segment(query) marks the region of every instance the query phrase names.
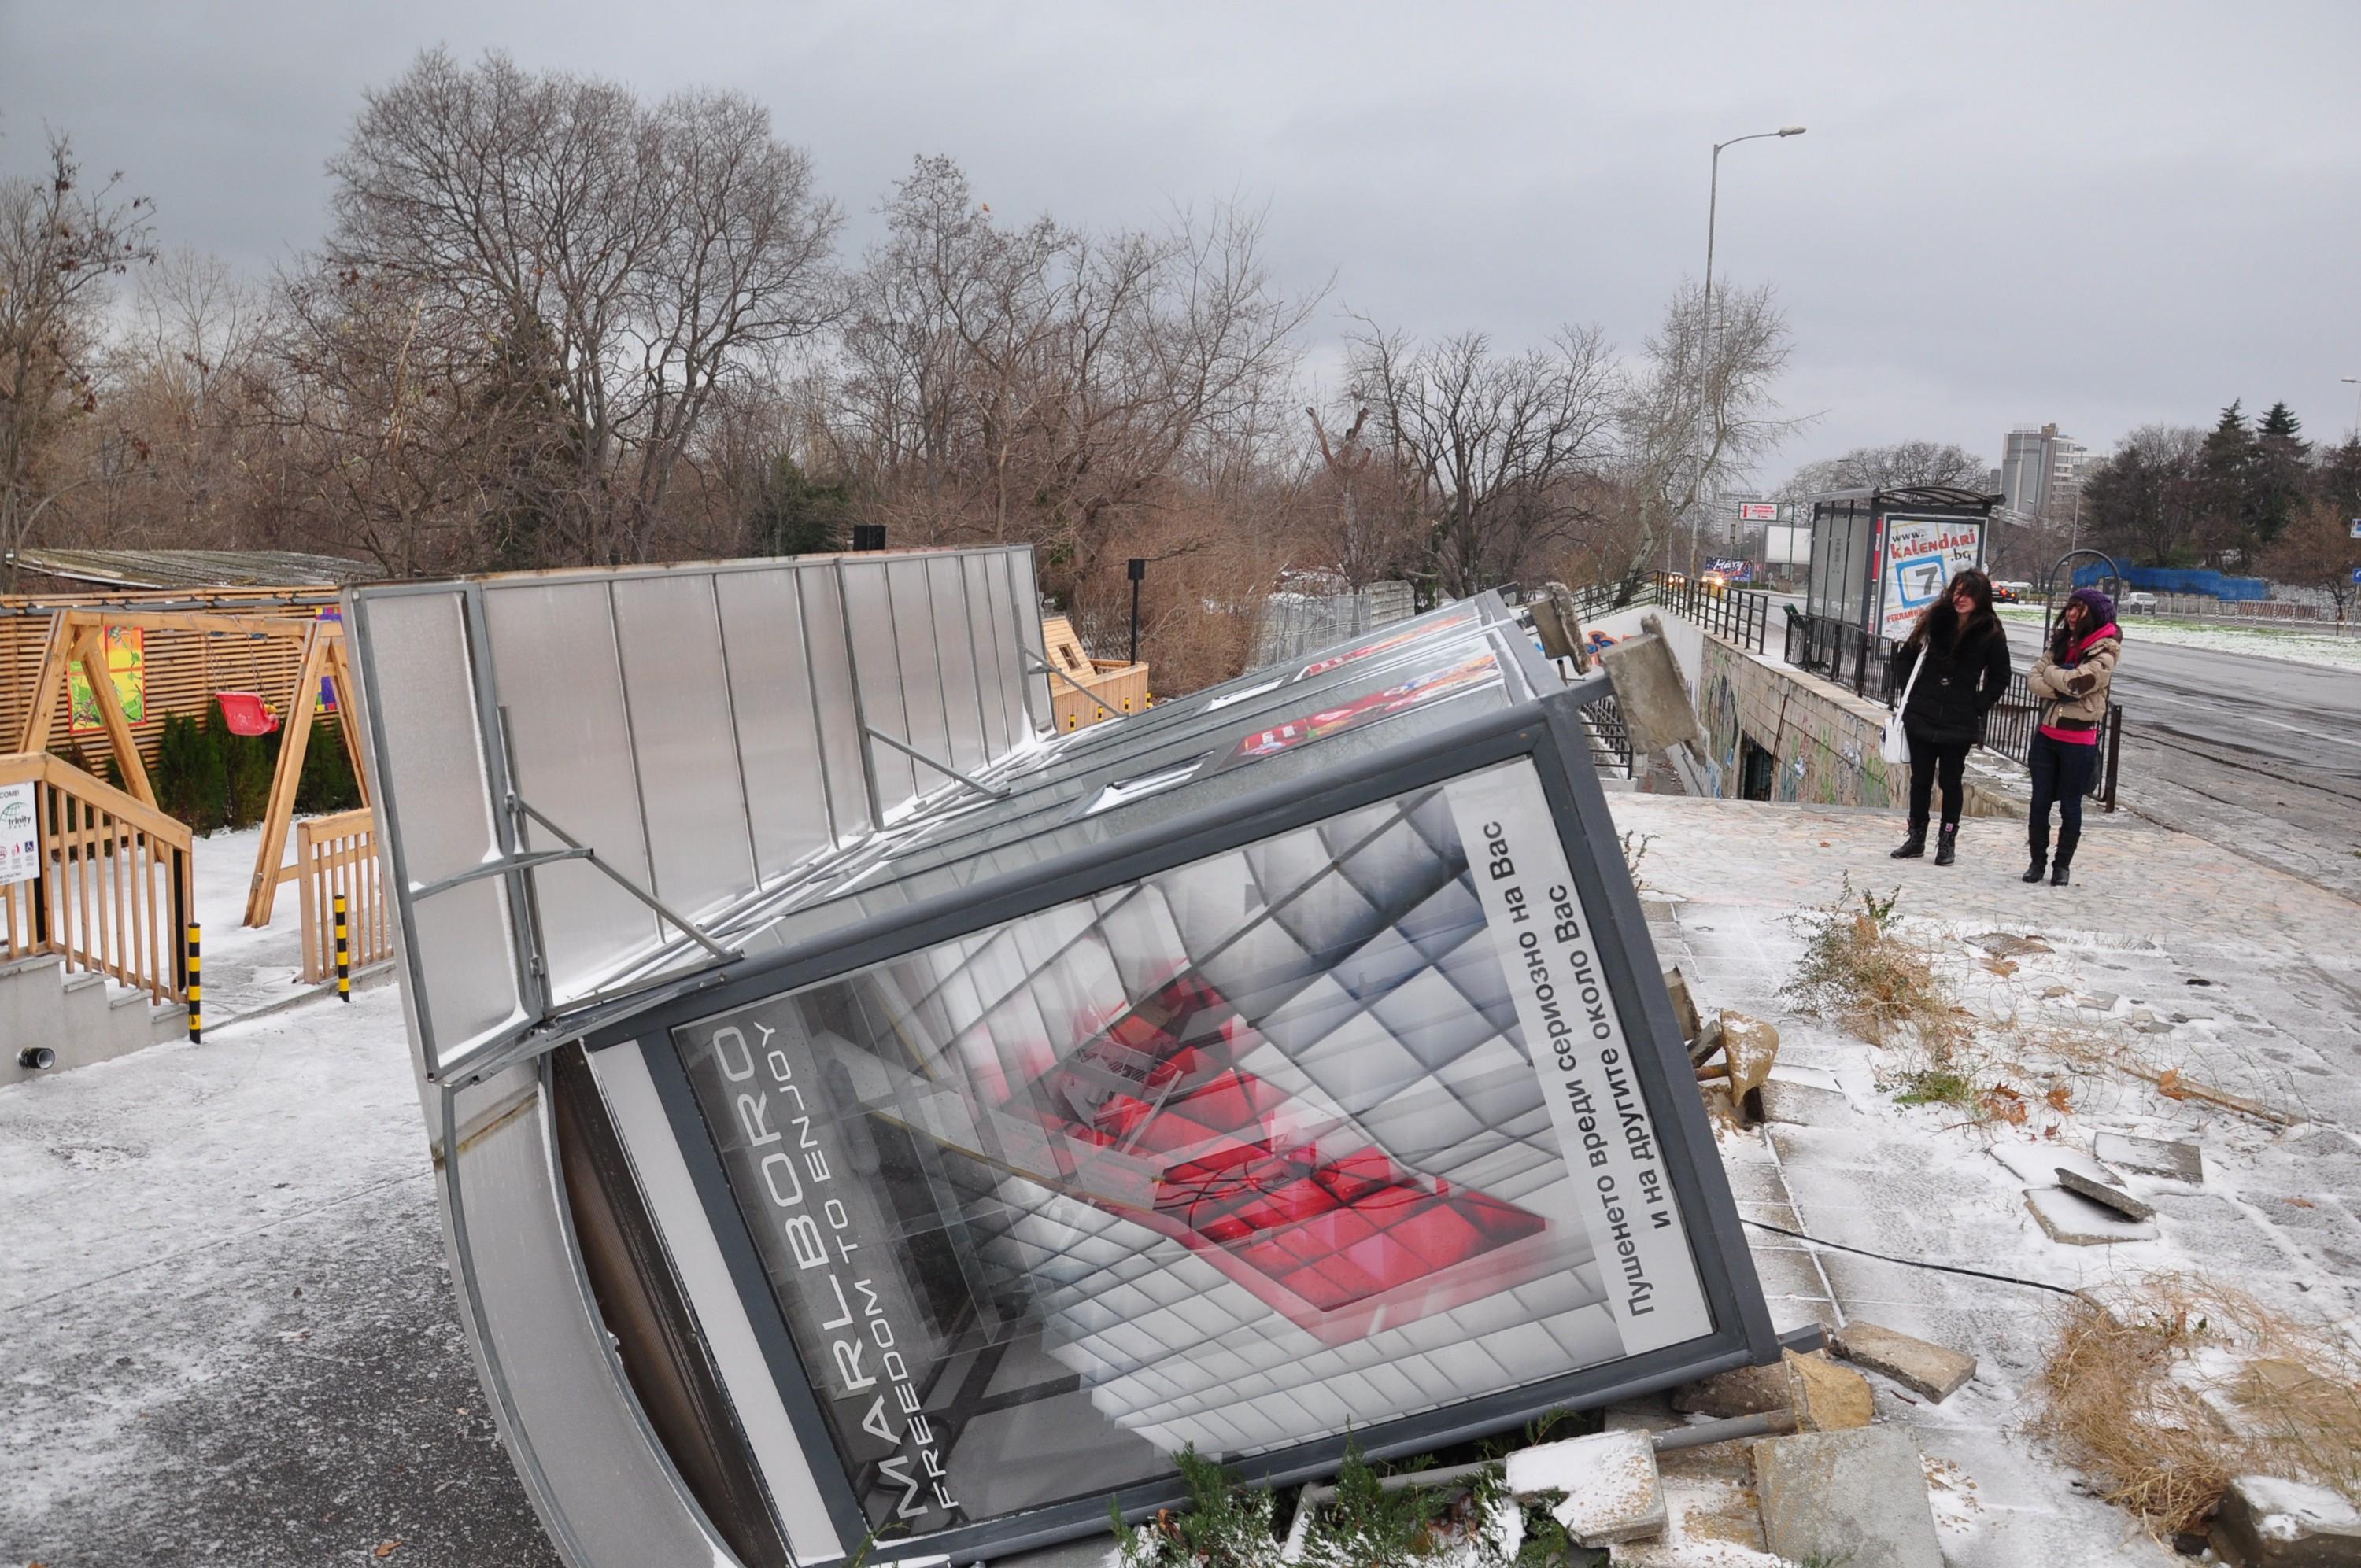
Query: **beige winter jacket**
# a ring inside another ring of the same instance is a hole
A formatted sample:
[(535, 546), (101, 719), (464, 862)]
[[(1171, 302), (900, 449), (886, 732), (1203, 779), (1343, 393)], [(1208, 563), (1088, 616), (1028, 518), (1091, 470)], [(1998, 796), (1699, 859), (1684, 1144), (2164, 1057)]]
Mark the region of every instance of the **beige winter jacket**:
[(2107, 712), (2112, 675), (2121, 648), (2120, 638), (2111, 623), (2095, 641), (2087, 646), (2076, 664), (2059, 666), (2046, 647), (2027, 674), (2027, 684), (2036, 696), (2046, 699), (2039, 723), (2066, 730), (2094, 730)]

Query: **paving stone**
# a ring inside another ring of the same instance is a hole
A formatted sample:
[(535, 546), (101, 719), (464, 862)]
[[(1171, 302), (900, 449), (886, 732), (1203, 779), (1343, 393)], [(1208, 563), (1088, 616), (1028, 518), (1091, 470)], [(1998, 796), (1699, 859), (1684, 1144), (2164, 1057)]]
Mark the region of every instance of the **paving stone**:
[(1554, 1490), (1566, 1495), (1550, 1512), (1581, 1545), (1597, 1547), (1658, 1535), (1668, 1519), (1652, 1439), (1647, 1431), (1633, 1429), (1609, 1431), (1525, 1449), (1510, 1455), (1506, 1463), (1506, 1486), (1520, 1497)]
[(1872, 1387), (1862, 1375), (1834, 1363), (1822, 1353), (1802, 1355), (1787, 1351), (1782, 1364), (1790, 1392), (1789, 1409), (1796, 1410), (1806, 1431), (1831, 1431), (1868, 1427), (1875, 1418), (1875, 1397)]
[(1939, 1403), (1973, 1377), (1977, 1364), (1974, 1357), (1874, 1323), (1855, 1319), (1830, 1337), (1833, 1350), (1843, 1358), (1889, 1377), (1928, 1400)]
[(1872, 1568), (1944, 1568), (1918, 1450), (1907, 1429), (1887, 1426), (1764, 1440), (1753, 1445), (1757, 1486), (1767, 1550), (1791, 1562), (1848, 1563)]
[(2068, 1190), (2090, 1199), (2134, 1221), (2151, 1221), (2156, 1212), (2152, 1206), (2108, 1183), (2092, 1179), (2068, 1167), (2060, 1166), (2055, 1171), (2058, 1184)]
[(2096, 1158), (2056, 1143), (2027, 1141), (1994, 1142), (1990, 1150), (1994, 1158), (2021, 1180), (2031, 1186), (2048, 1187), (2056, 1184), (2055, 1171), (2061, 1168), (2072, 1169), (2088, 1179), (2115, 1186), (2121, 1179)]
[(2217, 1554), (2228, 1562), (2260, 1568), (2349, 1568), (2361, 1563), (2361, 1513), (2342, 1497), (2323, 1487), (2251, 1475), (2235, 1479), (2225, 1492), (2213, 1527), (2212, 1542)]
[(2093, 1138), (2093, 1152), (2100, 1161), (2125, 1170), (2195, 1184), (2203, 1182), (2202, 1146), (2191, 1141), (2158, 1140), (2103, 1131)]
[(2133, 1221), (2080, 1194), (2054, 1186), (2028, 1189), (2025, 1195), (2028, 1209), (2052, 1240), (2068, 1245), (2096, 1245), (2156, 1239), (2158, 1233), (2153, 1221)]
[(1773, 1077), (1762, 1084), (1749, 1098), (1749, 1106), (1766, 1123), (1823, 1127), (1842, 1125), (1854, 1120), (1856, 1115), (1845, 1095), (1840, 1091)]

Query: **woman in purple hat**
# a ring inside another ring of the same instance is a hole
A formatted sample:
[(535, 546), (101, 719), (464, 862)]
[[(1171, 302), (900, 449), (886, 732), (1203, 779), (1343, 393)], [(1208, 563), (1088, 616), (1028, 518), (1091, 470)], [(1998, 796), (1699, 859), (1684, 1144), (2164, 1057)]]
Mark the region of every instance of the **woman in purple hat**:
[[(2068, 885), (2070, 866), (2081, 834), (2081, 804), (2096, 768), (2098, 730), (2108, 710), (2112, 673), (2117, 662), (2122, 638), (2112, 598), (2095, 587), (2083, 587), (2070, 595), (2048, 646), (2028, 673), (2028, 685), (2046, 704), (2029, 753), (2032, 792), (2028, 818), (2030, 864), (2023, 881), (2038, 883), (2047, 871), (2053, 886)], [(2059, 825), (2055, 861), (2049, 860), (2049, 815), (2052, 802), (2059, 806)]]

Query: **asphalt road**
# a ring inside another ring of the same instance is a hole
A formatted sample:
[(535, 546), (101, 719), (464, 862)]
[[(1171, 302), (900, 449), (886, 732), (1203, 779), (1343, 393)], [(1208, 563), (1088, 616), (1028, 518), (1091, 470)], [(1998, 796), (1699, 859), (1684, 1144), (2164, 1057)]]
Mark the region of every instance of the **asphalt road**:
[[(2257, 767), (2299, 782), (2336, 784), (2361, 800), (2361, 674), (2249, 654), (2175, 646), (2142, 641), (2139, 617), (2125, 622), (2125, 643), (2114, 681), (2114, 697), (2125, 707), (2126, 734), (2198, 751), (2218, 762)], [(2029, 665), (2040, 647), (2039, 623), (2011, 619), (2007, 627), (2020, 669)]]

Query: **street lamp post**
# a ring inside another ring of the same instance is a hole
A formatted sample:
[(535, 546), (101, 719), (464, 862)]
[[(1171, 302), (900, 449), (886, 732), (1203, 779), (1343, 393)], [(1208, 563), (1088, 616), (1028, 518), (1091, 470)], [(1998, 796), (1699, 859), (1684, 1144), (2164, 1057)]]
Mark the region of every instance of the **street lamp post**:
[[(2361, 442), (2361, 391), (2356, 391), (2356, 418), (2353, 433), (2353, 439), (2357, 442)], [(2342, 383), (2361, 387), (2361, 377), (2352, 376), (2341, 377)]]
[[(1755, 133), (1713, 145), (1710, 169), (1708, 246), (1702, 295), (1699, 337), (1700, 370), (1700, 422), (1697, 490), (1702, 492), (1706, 460), (1703, 424), (1710, 394), (1710, 359), (1712, 281), (1718, 205), (1719, 157), (1725, 148), (1751, 139), (1784, 138), (1806, 133), (1803, 126), (1788, 126), (1768, 133)], [(1694, 579), (1698, 568), (1697, 554), (1701, 522), (1702, 493), (1692, 493), (1692, 548), (1688, 572)]]

